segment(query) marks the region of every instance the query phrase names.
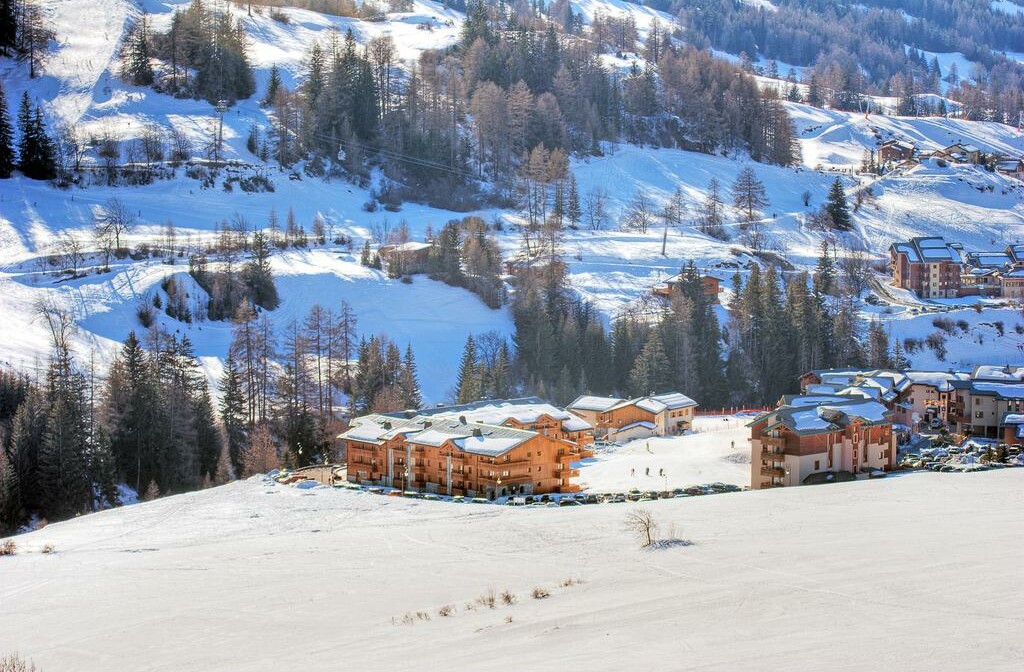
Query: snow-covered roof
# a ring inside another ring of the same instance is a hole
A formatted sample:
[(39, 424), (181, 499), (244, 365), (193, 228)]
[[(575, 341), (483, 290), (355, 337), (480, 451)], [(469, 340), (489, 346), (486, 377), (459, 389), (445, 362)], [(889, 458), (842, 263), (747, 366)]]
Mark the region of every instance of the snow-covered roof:
[(1017, 400), (1024, 399), (1024, 384), (1016, 384), (1004, 383), (971, 381), (968, 385), (974, 394), (991, 395), (1001, 399), (1013, 399)]
[(891, 248), (897, 252), (905, 254), (911, 263), (936, 263), (946, 261), (954, 263), (964, 263), (962, 245), (955, 243), (948, 243), (943, 237), (916, 237), (907, 242), (901, 242), (893, 243)]
[(602, 411), (606, 412), (632, 406), (656, 415), (665, 411), (697, 406), (696, 402), (687, 396), (677, 392), (670, 392), (625, 400), (621, 400), (616, 404)]
[(682, 393), (674, 392), (667, 393), (656, 395), (650, 398), (653, 401), (662, 404), (670, 410), (677, 410), (683, 408), (698, 406), (697, 402)]
[(418, 414), (429, 417), (455, 419), (464, 418), (469, 422), (497, 425), (502, 425), (511, 419), (525, 425), (536, 423), (545, 416), (562, 423), (562, 427), (567, 431), (584, 431), (593, 427), (580, 417), (536, 397), (506, 400), (488, 400), (453, 406), (424, 409)]
[(443, 445), (448, 442), (467, 452), (491, 456), (502, 454), (540, 435), (536, 432), (433, 416), (416, 416), (412, 418), (401, 418), (385, 415), (374, 414), (353, 419), (353, 426), (338, 437), (348, 440), (380, 444), (401, 434), (408, 443), (436, 447)]
[(957, 374), (949, 372), (925, 371), (908, 371), (904, 373), (911, 381), (914, 384), (930, 386), (940, 391), (949, 391), (951, 388), (950, 382), (957, 379)]
[(971, 372), (971, 378), (977, 381), (1002, 381), (1019, 382), (1024, 381), (1024, 367), (1015, 367), (992, 365), (979, 365)]
[(657, 426), (653, 423), (648, 421), (638, 421), (626, 425), (615, 431), (622, 432), (634, 428), (642, 427), (642, 428), (654, 430)]
[(571, 410), (575, 409), (589, 411), (604, 412), (623, 402), (625, 400), (617, 398), (584, 395), (579, 397), (567, 406), (567, 409)]
[(838, 395), (795, 395), (784, 397), (781, 407), (757, 417), (750, 425), (754, 425), (767, 419), (769, 426), (783, 425), (798, 434), (816, 434), (844, 427), (854, 420), (870, 424), (880, 424), (889, 421), (890, 413), (882, 403), (870, 399)]
[(975, 252), (968, 254), (968, 262), (974, 266), (989, 269), (1001, 268), (1011, 264), (1012, 260), (1009, 255), (1004, 252)]
[(431, 248), (433, 246), (429, 243), (423, 242), (410, 241), (405, 243), (395, 246), (394, 250), (400, 252), (413, 252)]

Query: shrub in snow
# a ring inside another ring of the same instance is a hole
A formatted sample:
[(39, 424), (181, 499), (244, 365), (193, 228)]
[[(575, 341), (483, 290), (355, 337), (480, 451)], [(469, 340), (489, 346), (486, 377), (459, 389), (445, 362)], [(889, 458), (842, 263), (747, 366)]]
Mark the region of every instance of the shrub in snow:
[(532, 597), (535, 599), (544, 599), (550, 596), (550, 592), (541, 587), (535, 587), (532, 591)]
[(501, 593), (501, 597), (503, 604), (508, 605), (512, 605), (516, 603), (517, 599), (516, 595), (507, 590)]
[(51, 554), (55, 552), (55, 546), (51, 543), (49, 543), (44, 545), (41, 551), (44, 554)]
[(16, 653), (0, 657), (0, 672), (36, 672), (39, 670), (31, 660), (27, 661)]
[(16, 544), (13, 540), (9, 539), (0, 544), (0, 556), (12, 556), (16, 554), (17, 548)]
[(489, 589), (487, 593), (478, 597), (475, 602), (481, 606), (485, 606), (491, 609), (495, 609), (497, 598), (494, 589)]
[(952, 335), (954, 332), (954, 324), (951, 319), (944, 317), (935, 317), (932, 322), (933, 326), (948, 334)]
[(449, 604), (439, 607), (437, 612), (440, 617), (446, 617), (452, 615), (455, 611), (454, 605)]
[(925, 341), (928, 348), (933, 351), (936, 357), (939, 361), (945, 361), (947, 352), (944, 334), (940, 330), (928, 335)]

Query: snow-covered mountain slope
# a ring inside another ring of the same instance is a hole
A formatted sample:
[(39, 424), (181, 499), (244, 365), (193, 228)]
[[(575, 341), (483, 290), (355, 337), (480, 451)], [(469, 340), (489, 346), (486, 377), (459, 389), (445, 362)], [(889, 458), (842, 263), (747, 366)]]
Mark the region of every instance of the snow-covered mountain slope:
[[(764, 182), (770, 202), (763, 221), (769, 246), (802, 269), (814, 263), (824, 234), (806, 229), (807, 216), (824, 201), (828, 187), (838, 174), (850, 193), (870, 187), (876, 196), (854, 216), (855, 234), (839, 237), (840, 246), (866, 247), (881, 260), (892, 239), (935, 234), (961, 241), (971, 249), (993, 249), (1024, 237), (1022, 183), (972, 167), (925, 165), (878, 178), (855, 175), (864, 151), (891, 137), (911, 141), (924, 151), (960, 141), (1011, 156), (1024, 153), (1024, 139), (1018, 130), (1005, 125), (932, 118), (902, 118), (830, 111), (789, 103), (801, 147), (803, 166), (793, 169), (751, 163), (743, 155), (717, 156), (628, 145), (604, 146), (604, 156), (576, 158), (572, 164), (584, 201), (593, 192), (606, 196), (607, 215), (601, 231), (568, 231), (563, 246), (573, 288), (611, 318), (689, 260), (726, 279), (752, 261), (734, 222), (726, 226), (733, 240), (723, 242), (701, 234), (693, 224), (712, 178), (718, 180), (728, 201), (728, 188), (740, 170), (750, 164)], [(251, 125), (267, 129), (267, 110), (256, 103), (272, 65), (280, 66), (286, 83), (295, 84), (311, 42), (351, 28), (359, 41), (391, 33), (404, 60), (456, 39), (462, 15), (430, 0), (421, 0), (408, 13), (388, 14), (385, 21), (364, 21), (287, 8), (288, 23), (273, 20), (266, 9), (249, 16), (241, 4), (230, 8), (247, 29), (258, 85), (258, 96), (239, 103), (225, 114), (226, 156), (249, 164), (273, 181), (274, 193), (226, 192), (220, 182), (208, 189), (179, 169), (176, 178), (138, 187), (91, 186), (63, 191), (23, 178), (0, 181), (0, 308), (8, 318), (0, 361), (30, 368), (47, 353), (44, 332), (33, 316), (33, 304), (47, 296), (73, 308), (79, 321), (78, 354), (105, 362), (113, 344), (139, 325), (133, 317), (137, 303), (167, 275), (185, 270), (152, 262), (122, 263), (113, 274), (62, 282), (41, 273), (40, 262), (55, 252), (62, 236), (73, 235), (90, 244), (94, 218), (109, 198), (120, 198), (138, 215), (140, 223), (127, 239), (132, 245), (157, 239), (165, 222), (173, 221), (181, 240), (209, 237), (216, 223), (240, 213), (255, 227), (264, 227), (272, 208), (282, 220), (289, 207), (307, 230), (317, 215), (359, 247), (376, 226), (406, 220), (414, 237), (463, 215), (406, 202), (398, 213), (362, 209), (372, 194), (347, 182), (294, 176), (272, 165), (261, 165), (244, 147)], [(123, 140), (138, 138), (149, 123), (177, 129), (202, 147), (218, 117), (209, 102), (178, 99), (119, 81), (119, 44), (126, 26), (144, 9), (158, 31), (185, 2), (145, 0), (139, 5), (123, 0), (49, 0), (43, 3), (58, 37), (41, 78), (29, 81), (24, 65), (2, 60), (0, 70), (11, 103), (25, 90), (45, 107), (51, 123), (78, 123), (84, 136), (107, 132)], [(274, 318), (280, 328), (317, 300), (330, 305), (345, 299), (357, 309), (363, 332), (386, 332), (401, 344), (410, 341), (419, 356), (428, 401), (442, 400), (466, 335), (491, 329), (510, 333), (508, 311), (489, 311), (474, 295), (420, 278), (408, 286), (358, 266), (349, 249), (330, 246), (317, 252), (280, 254), (275, 260), (284, 302)], [(643, 192), (656, 210), (680, 187), (690, 203), (684, 226), (664, 232), (659, 223), (645, 233), (620, 231), (617, 225), (635, 193)], [(168, 323), (172, 329), (189, 333), (212, 376), (216, 374), (227, 338), (225, 325)], [(652, 9), (617, 0), (589, 0), (573, 4), (586, 17), (632, 13), (642, 32), (652, 19), (669, 20)], [(880, 317), (892, 323), (894, 334), (920, 335), (908, 311), (895, 310)], [(995, 335), (985, 343), (1001, 356), (1016, 353), (1016, 340)], [(498, 237), (509, 257), (518, 252), (519, 236), (510, 225)], [(1010, 333), (1017, 316), (1007, 309), (984, 317), (1005, 322)], [(516, 222), (517, 212), (486, 210), (474, 214)], [(959, 346), (941, 366), (958, 362)], [(803, 205), (803, 191), (810, 191), (810, 207)]]
[[(297, 490), (258, 479), (90, 515), (16, 538), (18, 555), (0, 558), (0, 652), (16, 649), (46, 670), (329, 670), (654, 669), (749, 670), (1009, 670), (1018, 668), (1024, 649), (1012, 634), (1021, 627), (1019, 583), (1007, 574), (1024, 552), (1024, 537), (1016, 533), (1023, 471), (1009, 470), (972, 474), (923, 473), (874, 481), (658, 501), (647, 504), (665, 537), (688, 541), (641, 551), (623, 523), (636, 504), (540, 509), (406, 500), (331, 489)], [(491, 590), (497, 598), (494, 610), (475, 602)], [(543, 600), (530, 597), (535, 586), (550, 593)], [(502, 604), (504, 590), (516, 596), (514, 605)], [(448, 617), (437, 611), (452, 604)]]

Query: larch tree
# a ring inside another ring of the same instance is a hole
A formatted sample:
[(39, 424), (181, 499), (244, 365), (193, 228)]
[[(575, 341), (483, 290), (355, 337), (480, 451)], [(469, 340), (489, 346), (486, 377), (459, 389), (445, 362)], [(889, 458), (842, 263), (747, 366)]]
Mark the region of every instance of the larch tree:
[(741, 170), (732, 186), (733, 205), (743, 223), (748, 224), (761, 218), (763, 209), (769, 204), (764, 185), (759, 179), (751, 167), (747, 166)]

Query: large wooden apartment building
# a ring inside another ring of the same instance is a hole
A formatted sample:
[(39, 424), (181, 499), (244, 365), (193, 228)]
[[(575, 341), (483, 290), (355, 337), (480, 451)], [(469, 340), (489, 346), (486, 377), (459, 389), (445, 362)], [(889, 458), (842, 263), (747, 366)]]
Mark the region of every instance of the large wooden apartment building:
[[(579, 418), (543, 403), (484, 402), (480, 405), (426, 410), (422, 413), (362, 416), (353, 420), (350, 428), (339, 437), (346, 443), (349, 482), (455, 496), (495, 498), (510, 495), (577, 492), (580, 488), (571, 481), (579, 474), (571, 463), (592, 456), (588, 446), (594, 438), (590, 426)], [(481, 422), (481, 416), (493, 422)]]
[(980, 365), (969, 371), (875, 370), (840, 369), (808, 372), (801, 377), (801, 388), (805, 394), (856, 394), (882, 403), (892, 414), (893, 421), (912, 430), (946, 428), (955, 435), (998, 439), (1006, 434), (1006, 416), (1024, 413), (1024, 367)]
[(896, 439), (892, 428), (891, 412), (880, 402), (855, 396), (810, 394), (784, 397), (777, 409), (760, 415), (748, 425), (751, 430), (751, 487), (755, 489), (800, 485), (837, 479), (864, 471), (889, 470), (894, 466), (896, 457)]
[(610, 440), (622, 441), (653, 436), (663, 436), (679, 434), (690, 429), (698, 403), (677, 391), (630, 399), (590, 396), (586, 395), (579, 397), (566, 408), (594, 425), (598, 434)]

